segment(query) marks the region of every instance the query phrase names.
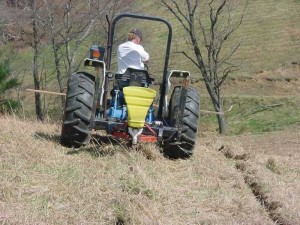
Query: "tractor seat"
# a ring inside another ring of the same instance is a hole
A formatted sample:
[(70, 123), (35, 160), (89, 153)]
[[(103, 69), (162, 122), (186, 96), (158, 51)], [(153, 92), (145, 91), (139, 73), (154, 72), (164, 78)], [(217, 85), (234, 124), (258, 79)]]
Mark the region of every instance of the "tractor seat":
[(147, 71), (145, 70), (141, 70), (130, 68), (128, 68), (125, 72), (124, 74), (115, 74), (115, 78), (118, 84), (121, 88), (129, 86), (150, 87), (148, 86), (153, 83), (154, 79), (150, 77)]

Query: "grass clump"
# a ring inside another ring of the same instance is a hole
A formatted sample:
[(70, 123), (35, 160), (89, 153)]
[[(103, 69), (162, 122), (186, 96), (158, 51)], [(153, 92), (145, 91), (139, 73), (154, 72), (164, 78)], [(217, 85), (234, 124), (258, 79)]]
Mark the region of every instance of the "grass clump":
[(127, 208), (123, 204), (119, 202), (115, 202), (113, 205), (113, 207), (116, 218), (115, 224), (118, 225), (123, 225), (129, 223), (130, 223), (130, 219), (129, 214)]
[(280, 175), (281, 173), (281, 172), (274, 158), (270, 158), (267, 160), (266, 167), (267, 168), (274, 173)]

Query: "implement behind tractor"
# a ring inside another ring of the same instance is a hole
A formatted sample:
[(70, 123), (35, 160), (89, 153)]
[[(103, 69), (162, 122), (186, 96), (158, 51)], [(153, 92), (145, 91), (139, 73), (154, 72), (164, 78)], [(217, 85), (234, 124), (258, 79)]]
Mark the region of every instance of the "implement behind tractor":
[[(116, 138), (122, 138), (132, 143), (133, 145), (141, 142), (149, 142), (156, 143), (161, 146), (165, 155), (171, 158), (185, 158), (192, 155), (196, 140), (198, 127), (199, 113), (199, 105), (200, 97), (197, 89), (189, 86), (190, 73), (186, 71), (174, 70), (168, 71), (168, 67), (171, 44), (172, 33), (172, 29), (170, 25), (166, 20), (156, 17), (133, 14), (122, 14), (113, 19), (110, 25), (107, 50), (107, 56), (104, 63), (104, 55), (105, 51), (104, 47), (94, 46), (90, 49), (90, 57), (85, 60), (85, 66), (95, 67), (96, 71), (96, 76), (86, 72), (76, 72), (69, 78), (61, 135), (61, 143), (66, 146), (71, 147), (79, 147), (90, 142), (91, 130), (105, 130), (108, 135), (112, 135)], [(168, 29), (168, 37), (164, 67), (161, 85), (159, 93), (150, 87), (153, 81), (146, 70), (139, 70), (128, 68), (125, 74), (115, 74), (110, 71), (115, 25), (123, 17), (126, 17), (164, 23)], [(171, 90), (171, 79), (182, 79), (181, 85), (174, 87), (169, 101), (168, 94)], [(108, 90), (110, 81), (114, 83), (112, 90)], [(154, 98), (158, 98), (159, 103), (158, 106), (154, 104)]]

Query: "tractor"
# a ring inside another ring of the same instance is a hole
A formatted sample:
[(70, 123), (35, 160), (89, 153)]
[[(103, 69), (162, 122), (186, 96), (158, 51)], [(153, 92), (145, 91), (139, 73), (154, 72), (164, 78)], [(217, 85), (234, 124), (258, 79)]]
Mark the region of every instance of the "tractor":
[[(84, 60), (84, 66), (95, 67), (95, 76), (87, 72), (75, 72), (68, 80), (66, 97), (60, 141), (62, 145), (70, 147), (78, 147), (89, 144), (92, 130), (104, 130), (109, 137), (121, 138), (131, 145), (135, 145), (146, 142), (155, 143), (160, 146), (165, 156), (171, 158), (189, 158), (193, 153), (197, 137), (199, 117), (200, 98), (198, 89), (190, 86), (190, 75), (189, 71), (173, 70), (168, 70), (172, 36), (172, 29), (169, 22), (159, 17), (127, 13), (123, 13), (115, 17), (109, 24), (109, 32), (106, 48), (92, 44), (89, 57)], [(165, 24), (168, 30), (168, 35), (162, 79), (158, 90), (150, 88), (154, 81), (146, 70), (140, 70), (128, 68), (125, 74), (117, 74), (110, 70), (116, 23), (124, 17), (142, 20), (148, 20)], [(174, 78), (177, 82), (171, 82)], [(154, 99), (158, 99), (156, 105)]]

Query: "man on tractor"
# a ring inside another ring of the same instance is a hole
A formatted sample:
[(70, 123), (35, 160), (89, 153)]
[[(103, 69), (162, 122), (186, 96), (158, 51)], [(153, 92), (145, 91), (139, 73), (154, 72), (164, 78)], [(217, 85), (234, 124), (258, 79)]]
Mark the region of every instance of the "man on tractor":
[(149, 54), (146, 52), (141, 44), (142, 39), (142, 35), (141, 31), (137, 29), (132, 29), (128, 34), (127, 40), (124, 44), (119, 45), (117, 53), (118, 67), (118, 74), (124, 74), (127, 69), (130, 68), (134, 69), (143, 70), (145, 69), (145, 64), (149, 59)]

